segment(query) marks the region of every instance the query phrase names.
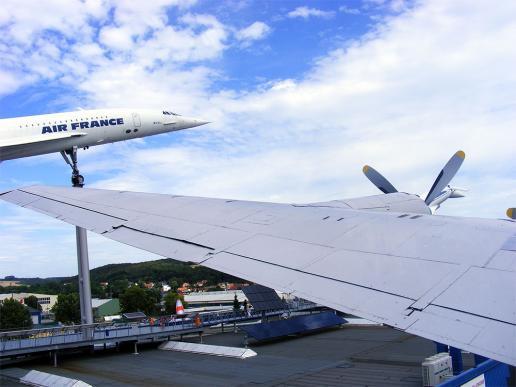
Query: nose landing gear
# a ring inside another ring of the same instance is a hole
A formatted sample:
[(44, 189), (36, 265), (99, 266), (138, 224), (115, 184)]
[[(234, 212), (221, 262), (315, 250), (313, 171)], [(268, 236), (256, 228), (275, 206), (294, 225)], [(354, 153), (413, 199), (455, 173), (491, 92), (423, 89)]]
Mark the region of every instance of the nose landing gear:
[(65, 151), (60, 152), (62, 156), (65, 161), (72, 169), (72, 173), (71, 180), (73, 187), (83, 188), (84, 184), (84, 178), (79, 172), (77, 164), (77, 148), (75, 145), (74, 147)]

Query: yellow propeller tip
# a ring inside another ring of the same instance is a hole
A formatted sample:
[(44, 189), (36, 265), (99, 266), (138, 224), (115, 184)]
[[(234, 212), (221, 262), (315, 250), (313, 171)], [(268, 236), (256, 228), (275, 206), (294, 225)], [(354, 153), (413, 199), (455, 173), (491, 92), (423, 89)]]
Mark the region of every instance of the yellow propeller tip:
[(515, 215), (516, 215), (514, 210), (516, 209), (513, 208), (508, 208), (506, 214), (507, 212), (507, 216), (512, 219), (515, 219)]
[(456, 152), (456, 155), (462, 159), (465, 159), (465, 152), (461, 150), (460, 150)]
[(369, 168), (369, 166), (368, 165), (364, 165), (363, 168), (363, 173), (367, 173), (367, 172)]

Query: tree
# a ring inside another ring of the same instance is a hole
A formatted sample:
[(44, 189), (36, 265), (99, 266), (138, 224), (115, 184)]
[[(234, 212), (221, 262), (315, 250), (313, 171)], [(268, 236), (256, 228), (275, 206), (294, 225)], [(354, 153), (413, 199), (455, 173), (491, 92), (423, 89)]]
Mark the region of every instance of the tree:
[(173, 278), (172, 278), (170, 279), (169, 279), (168, 283), (172, 290), (172, 291), (176, 292), (178, 287), (179, 287), (179, 284), (177, 280)]
[(126, 279), (117, 279), (110, 283), (108, 287), (109, 287), (111, 294), (112, 297), (117, 298), (129, 288), (129, 281)]
[(187, 303), (184, 300), (184, 296), (172, 291), (171, 291), (166, 294), (164, 298), (165, 306), (165, 312), (168, 314), (175, 314), (176, 310), (175, 308), (176, 306), (177, 299), (180, 299), (182, 303), (185, 308), (187, 307)]
[(33, 295), (30, 296), (24, 299), (24, 304), (34, 309), (36, 309), (40, 311), (42, 310), (42, 308), (38, 301), (37, 297)]
[(61, 322), (65, 324), (80, 323), (81, 321), (80, 305), (80, 301), (78, 293), (73, 293), (65, 294), (63, 293), (58, 295), (57, 303), (53, 306), (52, 310), (55, 315), (55, 320)]
[(147, 289), (145, 289), (147, 296), (148, 297), (152, 299), (155, 305), (161, 302), (161, 291), (157, 288), (153, 287), (155, 288)]
[(139, 311), (143, 312), (147, 315), (152, 315), (155, 311), (155, 305), (160, 300), (156, 300), (154, 292), (147, 291), (141, 287), (135, 286), (131, 286), (130, 288), (126, 289), (124, 293), (120, 294), (119, 298), (122, 312), (134, 312)]
[(91, 284), (91, 293), (93, 297), (100, 298), (106, 298), (106, 292), (104, 288), (98, 283), (95, 282)]
[(21, 329), (28, 329), (32, 328), (32, 321), (30, 313), (27, 307), (26, 307), (19, 302), (13, 299), (5, 299), (0, 305), (0, 329), (4, 330)]

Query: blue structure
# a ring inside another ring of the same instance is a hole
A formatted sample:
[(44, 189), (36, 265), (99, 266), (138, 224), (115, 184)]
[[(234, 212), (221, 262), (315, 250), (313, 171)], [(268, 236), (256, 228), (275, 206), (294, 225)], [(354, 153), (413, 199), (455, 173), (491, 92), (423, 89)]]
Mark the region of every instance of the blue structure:
[(449, 352), (449, 348), (448, 345), (443, 344), (438, 342), (435, 342), (436, 346), (436, 353), (440, 353), (447, 352), (445, 353)]
[(462, 353), (461, 349), (453, 347), (450, 347), (450, 348), (449, 352), (452, 359), (453, 375), (458, 375), (463, 372), (463, 364)]
[(332, 327), (343, 324), (347, 321), (331, 311), (311, 315), (308, 315), (295, 317), (285, 320), (276, 321), (251, 325), (241, 326), (240, 329), (246, 332), (248, 336), (252, 337), (258, 341), (267, 340), (283, 337), (289, 335), (303, 333)]
[(453, 373), (455, 377), (446, 382), (439, 385), (439, 387), (458, 387), (465, 383), (466, 383), (483, 374), (485, 381), (485, 386), (494, 386), (499, 387), (508, 386), (508, 380), (510, 376), (510, 370), (508, 365), (485, 357), (480, 355), (474, 355), (475, 363), (475, 367), (464, 372), (463, 371), (463, 362), (461, 349), (452, 347), (435, 341), (437, 353), (448, 352), (452, 358)]
[(510, 371), (508, 365), (494, 360), (488, 359), (476, 367), (468, 370), (456, 376), (452, 379), (439, 385), (439, 387), (457, 387), (472, 380), (477, 377), (483, 374), (485, 381), (485, 386), (495, 386), (497, 387), (508, 386), (508, 379), (510, 376)]
[(475, 354), (474, 356), (475, 364), (476, 367), (480, 365), (482, 363), (488, 360), (490, 360), (489, 359), (483, 356)]

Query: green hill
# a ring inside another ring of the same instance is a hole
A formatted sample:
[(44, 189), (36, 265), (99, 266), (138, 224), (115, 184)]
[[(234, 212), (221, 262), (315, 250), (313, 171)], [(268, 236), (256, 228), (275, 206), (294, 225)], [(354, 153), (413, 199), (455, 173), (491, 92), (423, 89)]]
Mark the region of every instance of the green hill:
[[(94, 296), (102, 297), (116, 294), (124, 288), (126, 283), (133, 283), (142, 281), (175, 283), (175, 285), (180, 285), (184, 282), (190, 283), (207, 279), (207, 285), (215, 285), (220, 282), (242, 282), (242, 280), (211, 269), (168, 259), (160, 259), (160, 260), (137, 263), (110, 264), (89, 270), (92, 287), (92, 292)], [(11, 280), (19, 280), (24, 286), (0, 288), (0, 293), (15, 292), (13, 293), (26, 292), (54, 294), (65, 292), (77, 291), (77, 276), (70, 277), (36, 278), (16, 278), (10, 277)], [(106, 290), (100, 287), (99, 282), (107, 282), (111, 285), (115, 284), (115, 288)]]
[[(127, 279), (131, 282), (136, 282), (140, 280), (157, 282), (162, 281), (168, 282), (169, 280), (173, 279), (179, 283), (206, 280), (211, 284), (216, 284), (220, 282), (235, 282), (240, 280), (236, 278), (214, 270), (200, 266), (196, 266), (168, 259), (162, 259), (154, 261), (134, 263), (110, 264), (90, 270), (90, 275), (92, 283), (97, 282), (113, 282), (117, 280)], [(74, 279), (78, 278), (75, 275)]]

